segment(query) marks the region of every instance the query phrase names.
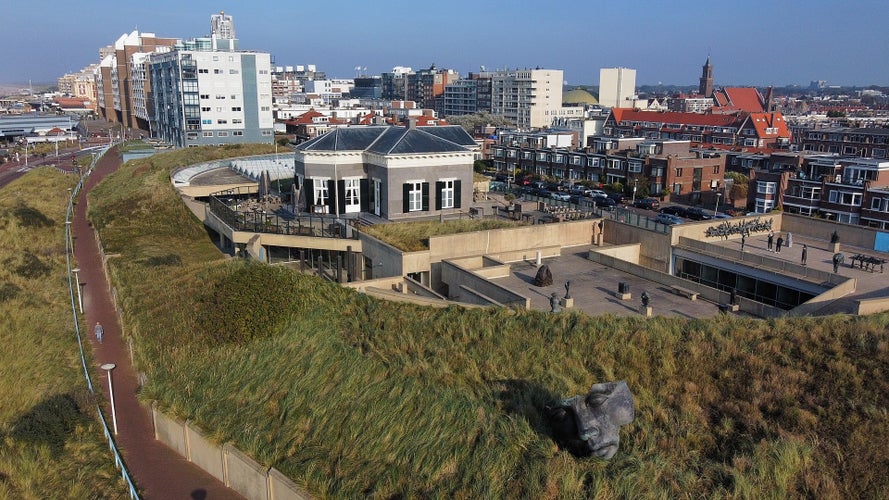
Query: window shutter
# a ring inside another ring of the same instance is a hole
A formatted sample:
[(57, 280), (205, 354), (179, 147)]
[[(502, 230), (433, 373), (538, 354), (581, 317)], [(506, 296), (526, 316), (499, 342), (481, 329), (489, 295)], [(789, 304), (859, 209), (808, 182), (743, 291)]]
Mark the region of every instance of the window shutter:
[(442, 210), (442, 192), (445, 186), (445, 182), (437, 181), (435, 184), (435, 210)]
[(370, 199), (372, 196), (372, 191), (370, 188), (370, 184), (368, 179), (360, 179), (359, 184), (359, 190), (360, 210), (363, 212), (368, 212), (370, 206)]
[(454, 208), (461, 208), (461, 180), (454, 180)]
[(411, 185), (412, 184), (406, 183), (403, 186), (403, 212), (407, 214), (410, 210), (410, 199), (409, 201)]
[(327, 183), (328, 195), (326, 204), (328, 208), (328, 213), (333, 214), (336, 212), (336, 186), (334, 180), (328, 180)]
[(337, 183), (338, 190), (336, 194), (337, 194), (337, 202), (340, 215), (345, 213), (345, 204), (346, 206), (345, 199), (345, 181), (340, 179)]
[(429, 190), (430, 186), (428, 182), (424, 182), (422, 185), (422, 211), (429, 211)]

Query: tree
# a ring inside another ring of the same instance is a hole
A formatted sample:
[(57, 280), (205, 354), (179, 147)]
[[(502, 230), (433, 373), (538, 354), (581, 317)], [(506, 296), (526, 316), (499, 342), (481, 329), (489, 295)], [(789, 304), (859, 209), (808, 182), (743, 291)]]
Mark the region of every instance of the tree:
[(468, 133), (472, 133), (478, 128), (487, 125), (498, 127), (512, 127), (514, 124), (502, 116), (492, 114), (484, 112), (468, 115), (456, 115), (446, 117), (447, 122), (452, 125), (457, 125), (463, 127)]

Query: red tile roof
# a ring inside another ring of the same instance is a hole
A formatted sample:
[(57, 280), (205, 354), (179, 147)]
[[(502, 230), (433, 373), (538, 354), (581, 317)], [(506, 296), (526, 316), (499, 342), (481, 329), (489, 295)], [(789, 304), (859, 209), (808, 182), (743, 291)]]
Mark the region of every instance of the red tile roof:
[[(713, 96), (716, 103), (716, 108), (732, 111), (745, 111), (753, 113), (766, 111), (763, 104), (763, 100), (756, 88), (750, 87), (727, 87), (715, 91)], [(718, 109), (715, 109), (714, 112), (722, 112)]]
[(791, 135), (788, 126), (781, 113), (751, 113), (747, 118), (742, 128), (748, 128), (752, 125), (756, 130), (758, 137), (763, 138), (770, 138), (785, 137), (789, 138)]
[(736, 126), (738, 120), (736, 116), (719, 114), (708, 114), (677, 112), (637, 111), (632, 108), (613, 108), (612, 113), (617, 124), (619, 124), (624, 121), (642, 121), (669, 124), (699, 125), (708, 126)]

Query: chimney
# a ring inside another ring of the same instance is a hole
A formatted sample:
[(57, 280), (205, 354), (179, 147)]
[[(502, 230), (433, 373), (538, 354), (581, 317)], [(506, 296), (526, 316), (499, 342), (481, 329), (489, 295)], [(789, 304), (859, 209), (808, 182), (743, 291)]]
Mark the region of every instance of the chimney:
[(416, 129), (417, 125), (418, 119), (414, 117), (409, 117), (407, 121), (407, 128), (410, 129)]

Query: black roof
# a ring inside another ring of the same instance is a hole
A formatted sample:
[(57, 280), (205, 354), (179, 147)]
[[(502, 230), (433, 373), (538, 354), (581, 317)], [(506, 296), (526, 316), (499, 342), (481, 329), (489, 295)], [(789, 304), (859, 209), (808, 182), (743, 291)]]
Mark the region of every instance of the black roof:
[(408, 128), (401, 126), (370, 126), (360, 127), (338, 128), (297, 146), (296, 151), (368, 151), (383, 155), (394, 154), (408, 154), (468, 151), (467, 146), (476, 144), (470, 135), (457, 126)]

